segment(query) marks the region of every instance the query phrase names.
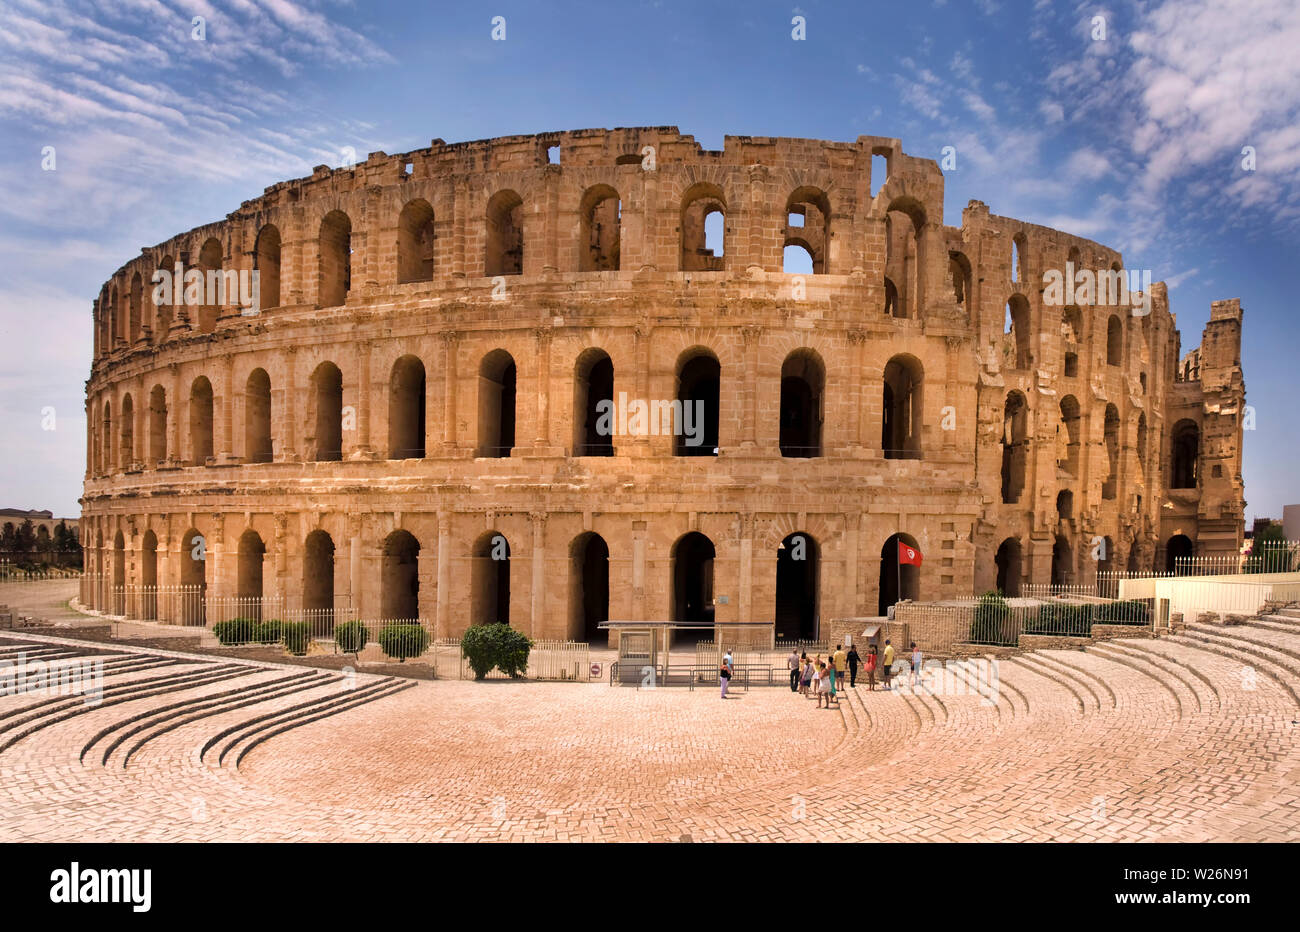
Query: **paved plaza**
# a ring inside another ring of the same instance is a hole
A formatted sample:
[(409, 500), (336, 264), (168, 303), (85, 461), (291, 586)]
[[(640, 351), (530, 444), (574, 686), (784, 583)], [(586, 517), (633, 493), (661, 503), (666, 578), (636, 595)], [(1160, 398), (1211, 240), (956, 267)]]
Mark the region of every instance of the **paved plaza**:
[(999, 664), (995, 702), (975, 696), (850, 690), (838, 709), (824, 710), (782, 688), (751, 689), (723, 702), (715, 690), (657, 689), (529, 682), (415, 681), (5, 632), (0, 634), (0, 659), (84, 660), (97, 651), (104, 673), (102, 702), (30, 695), (0, 697), (0, 840), (121, 841), (453, 840), (458, 841), (644, 840), (657, 841), (956, 840), (1280, 841), (1300, 838), (1300, 751), (1294, 746), (1300, 707), (1300, 613), (1242, 627), (1190, 626), (1182, 636), (1023, 653)]

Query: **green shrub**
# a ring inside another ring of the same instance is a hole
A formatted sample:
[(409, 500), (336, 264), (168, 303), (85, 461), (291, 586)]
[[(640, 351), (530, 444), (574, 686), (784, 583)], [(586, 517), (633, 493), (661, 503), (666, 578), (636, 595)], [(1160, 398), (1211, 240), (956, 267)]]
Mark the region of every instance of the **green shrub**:
[(1092, 623), (1141, 625), (1150, 623), (1150, 611), (1145, 602), (1134, 600), (1124, 600), (1096, 606), (1092, 619)]
[(283, 622), (281, 628), (284, 644), (289, 653), (298, 656), (305, 655), (309, 638), (309, 626), (307, 622)]
[(377, 640), (384, 653), (403, 662), (409, 657), (417, 657), (424, 653), (428, 646), (428, 634), (419, 623), (400, 623), (387, 625), (380, 630)]
[(1080, 636), (1085, 637), (1089, 635), (1092, 622), (1092, 605), (1053, 602), (1042, 606), (1035, 618), (1025, 624), (1025, 633), (1064, 636)]
[(365, 646), (368, 640), (368, 632), (366, 626), (361, 621), (350, 621), (338, 625), (335, 629), (335, 639), (339, 649), (346, 653), (359, 653)]
[(239, 645), (257, 641), (260, 625), (256, 620), (249, 618), (238, 618), (219, 622), (213, 625), (213, 634), (223, 646)]
[(975, 610), (970, 632), (970, 640), (975, 643), (1014, 645), (1016, 641), (1015, 632), (1011, 630), (1010, 620), (1011, 616), (1010, 607), (1004, 598), (996, 591), (989, 591), (980, 596)]
[(516, 678), (526, 672), (532, 641), (526, 636), (505, 624), (471, 626), (462, 637), (461, 647), (463, 656), (469, 663), (475, 674), (475, 678), (481, 680), (494, 668), (500, 669), (503, 673)]
[(262, 644), (272, 644), (277, 643), (281, 640), (283, 633), (283, 623), (279, 620), (268, 620), (260, 624), (257, 633), (257, 641)]

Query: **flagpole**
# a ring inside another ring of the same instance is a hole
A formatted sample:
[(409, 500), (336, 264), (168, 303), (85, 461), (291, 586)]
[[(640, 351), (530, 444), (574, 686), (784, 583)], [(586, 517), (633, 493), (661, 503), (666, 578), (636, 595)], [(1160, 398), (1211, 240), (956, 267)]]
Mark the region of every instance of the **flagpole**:
[(896, 606), (901, 600), (901, 540), (899, 540), (896, 545)]

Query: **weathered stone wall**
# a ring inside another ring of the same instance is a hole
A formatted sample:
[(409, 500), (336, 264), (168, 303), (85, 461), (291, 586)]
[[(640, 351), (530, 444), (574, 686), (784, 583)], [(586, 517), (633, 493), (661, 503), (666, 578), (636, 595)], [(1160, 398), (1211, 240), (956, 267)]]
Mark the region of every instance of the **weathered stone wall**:
[[(370, 618), (382, 613), (386, 588), (418, 584), (418, 610), (448, 636), (463, 629), (478, 604), (484, 535), (501, 534), (510, 544), (510, 622), (538, 637), (582, 636), (583, 616), (576, 546), (597, 533), (609, 547), (609, 618), (672, 618), (674, 548), (687, 532), (703, 533), (716, 549), (711, 574), (717, 622), (776, 619), (778, 545), (796, 531), (815, 541), (817, 617), (873, 616), (894, 572), (881, 567), (896, 532), (926, 555), (903, 594), (926, 599), (964, 596), (996, 585), (998, 545), (1019, 542), (1015, 581), (1087, 580), (1095, 570), (1091, 541), (1108, 537), (1107, 566), (1159, 564), (1167, 536), (1213, 526), (1215, 548), (1241, 539), (1239, 305), (1216, 303), (1198, 383), (1174, 382), (1180, 347), (1162, 284), (1154, 286), (1151, 314), (1092, 305), (1064, 311), (1043, 301), (1043, 272), (1068, 262), (1099, 270), (1123, 265), (1114, 249), (1001, 216), (972, 201), (957, 228), (943, 225), (943, 178), (935, 162), (904, 155), (897, 140), (865, 136), (852, 143), (728, 136), (723, 152), (709, 152), (671, 126), (508, 137), (388, 155), (276, 185), (225, 218), (145, 249), (107, 282), (95, 304), (95, 356), (87, 386), (88, 448), (82, 535), (89, 569), (135, 582), (182, 583), (190, 531), (203, 535), (208, 592), (235, 595), (248, 583), (247, 544), (264, 546), (261, 591), (301, 602), (305, 585), (304, 542), (317, 529), (330, 535), (334, 594)], [(597, 349), (612, 362), (614, 397), (674, 400), (684, 364), (706, 354), (719, 364), (718, 456), (675, 456), (672, 436), (614, 436), (612, 456), (580, 455), (581, 413), (576, 398)], [(220, 306), (153, 305), (150, 277), (175, 264), (260, 273), (264, 306), (250, 316), (231, 300)], [(1201, 405), (1208, 457), (1228, 470), (1165, 516), (1169, 426)], [(793, 361), (815, 382), (819, 456), (781, 456), (782, 369)], [(490, 399), (501, 397), (502, 350), (515, 372), (514, 446), (505, 457), (482, 457)], [(1027, 404), (1019, 498), (1003, 503), (1007, 395), (1017, 391)], [(1074, 475), (1059, 468), (1060, 398), (1069, 393), (1081, 408)], [(422, 398), (423, 457), (392, 459), (405, 425), (418, 423), (402, 397)], [(340, 373), (339, 449), (329, 456), (329, 399), (321, 373)], [(722, 255), (693, 239), (712, 209), (726, 215)], [(781, 271), (785, 245), (808, 247), (816, 274), (796, 276)], [(419, 549), (386, 561), (385, 548), (400, 529)], [(1004, 334), (1005, 307), (1015, 298), (1022, 332)], [(402, 372), (423, 371), (423, 394), (407, 395)], [(1123, 332), (1117, 359), (1107, 352), (1111, 316)], [(1071, 518), (1058, 518), (1057, 492), (1073, 492)], [(872, 155), (886, 156), (888, 176), (872, 178)], [(1108, 448), (1107, 407), (1119, 433)]]

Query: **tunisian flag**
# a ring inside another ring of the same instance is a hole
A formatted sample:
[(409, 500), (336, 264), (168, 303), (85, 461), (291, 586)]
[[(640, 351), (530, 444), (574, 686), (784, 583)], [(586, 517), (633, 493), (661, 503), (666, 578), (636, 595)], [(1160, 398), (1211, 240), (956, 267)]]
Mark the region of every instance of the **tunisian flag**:
[(922, 555), (919, 550), (900, 541), (898, 544), (898, 564), (908, 564), (920, 567), (922, 562)]

